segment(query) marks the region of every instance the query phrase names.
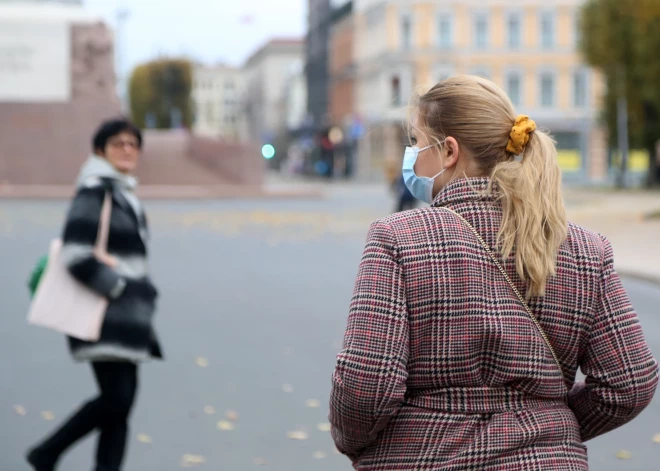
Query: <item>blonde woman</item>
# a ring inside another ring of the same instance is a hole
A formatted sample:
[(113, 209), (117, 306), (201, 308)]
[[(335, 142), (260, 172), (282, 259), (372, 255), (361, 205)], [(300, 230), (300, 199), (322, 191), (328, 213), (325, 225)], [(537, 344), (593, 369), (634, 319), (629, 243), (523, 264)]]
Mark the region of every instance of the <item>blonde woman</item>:
[[(567, 222), (554, 143), (529, 117), (517, 116), (508, 97), (491, 82), (477, 77), (460, 76), (441, 82), (416, 101), (411, 128), (414, 147), (407, 148), (402, 171), (411, 192), (432, 207), (393, 215), (372, 224), (356, 282), (343, 351), (339, 354), (333, 378), (330, 418), (336, 447), (351, 459), (356, 470), (588, 470), (584, 442), (633, 420), (651, 401), (658, 381), (658, 366), (645, 341), (638, 320), (614, 267), (611, 245), (604, 237)], [(587, 375), (586, 382), (575, 382), (578, 367)]]

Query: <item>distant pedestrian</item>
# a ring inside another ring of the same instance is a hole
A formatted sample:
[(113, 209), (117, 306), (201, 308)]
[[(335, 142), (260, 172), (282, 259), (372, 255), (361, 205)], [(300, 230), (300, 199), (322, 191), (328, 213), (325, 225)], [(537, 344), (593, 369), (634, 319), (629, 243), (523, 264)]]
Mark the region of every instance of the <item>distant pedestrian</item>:
[[(148, 231), (144, 208), (135, 193), (137, 181), (132, 175), (138, 163), (142, 145), (142, 133), (129, 121), (116, 120), (103, 123), (93, 139), (93, 154), (83, 166), (77, 182), (77, 192), (70, 207), (64, 230), (61, 256), (74, 278), (91, 290), (110, 299), (99, 341), (92, 343), (69, 337), (70, 350), (75, 360), (90, 362), (100, 391), (99, 396), (87, 403), (47, 439), (28, 453), (28, 461), (36, 471), (53, 471), (61, 455), (72, 445), (97, 428), (100, 432), (96, 455), (96, 471), (119, 471), (124, 457), (127, 441), (129, 415), (135, 400), (138, 384), (138, 364), (153, 358), (163, 358), (152, 324), (157, 292), (149, 276), (147, 260)], [(111, 195), (111, 214), (108, 243), (108, 257), (99, 259), (94, 250), (102, 208), (107, 192)]]
[(395, 189), (397, 200), (396, 212), (400, 212), (413, 209), (416, 207), (416, 199), (407, 187), (403, 175), (396, 181)]
[[(647, 344), (634, 309), (615, 270), (611, 245), (605, 237), (567, 222), (555, 143), (526, 116), (517, 116), (509, 97), (490, 81), (472, 76), (457, 76), (441, 82), (417, 100), (411, 126), (415, 146), (406, 149), (402, 172), (413, 195), (432, 207), (395, 214), (374, 223), (369, 232), (352, 299), (343, 351), (338, 355), (331, 394), (330, 417), (334, 442), (359, 471), (415, 470), (587, 471), (587, 449), (582, 443), (630, 422), (650, 404), (658, 383), (658, 365)], [(586, 382), (575, 382), (578, 368), (586, 375)]]

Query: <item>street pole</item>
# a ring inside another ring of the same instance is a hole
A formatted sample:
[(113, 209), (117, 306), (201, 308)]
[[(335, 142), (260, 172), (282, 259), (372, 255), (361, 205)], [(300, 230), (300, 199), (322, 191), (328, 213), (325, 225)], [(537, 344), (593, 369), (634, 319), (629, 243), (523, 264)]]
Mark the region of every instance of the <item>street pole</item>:
[(617, 186), (623, 189), (626, 185), (626, 173), (628, 165), (629, 153), (628, 118), (628, 107), (626, 89), (626, 76), (624, 67), (620, 65), (618, 72), (618, 82), (617, 120), (618, 138), (618, 144), (621, 161), (621, 167), (618, 177)]
[(125, 9), (118, 9), (116, 12), (116, 23), (115, 46), (117, 86), (117, 94), (119, 97), (123, 113), (128, 114), (128, 95), (125, 75), (124, 70), (123, 43), (122, 45), (123, 33), (123, 28), (125, 23), (129, 17), (129, 11)]

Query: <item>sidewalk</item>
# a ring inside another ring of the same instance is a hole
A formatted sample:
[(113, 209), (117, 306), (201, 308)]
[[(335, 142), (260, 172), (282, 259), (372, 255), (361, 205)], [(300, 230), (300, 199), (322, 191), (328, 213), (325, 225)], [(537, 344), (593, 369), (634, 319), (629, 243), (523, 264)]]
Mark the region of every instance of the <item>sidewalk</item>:
[(569, 220), (586, 228), (600, 233), (607, 237), (613, 245), (616, 269), (623, 276), (641, 279), (660, 284), (660, 218), (647, 218), (649, 214), (660, 209), (660, 192), (620, 192), (567, 189), (564, 196), (567, 202)]

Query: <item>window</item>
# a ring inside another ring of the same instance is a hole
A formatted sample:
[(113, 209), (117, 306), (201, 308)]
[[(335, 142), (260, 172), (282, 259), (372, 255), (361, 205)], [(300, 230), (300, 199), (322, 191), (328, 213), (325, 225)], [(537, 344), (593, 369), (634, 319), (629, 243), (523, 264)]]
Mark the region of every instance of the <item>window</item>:
[(555, 42), (555, 18), (553, 12), (541, 12), (541, 23), (540, 27), (541, 35), (541, 47), (544, 49), (553, 49)]
[(445, 13), (438, 16), (438, 30), (439, 46), (442, 48), (450, 48), (453, 42), (452, 19), (450, 14)]
[(232, 93), (234, 90), (234, 83), (231, 81), (225, 81), (224, 86), (225, 92), (227, 92)]
[(508, 43), (509, 49), (520, 49), (522, 40), (521, 39), (522, 34), (521, 33), (522, 25), (521, 18), (519, 14), (514, 13), (509, 15), (507, 22), (508, 39)]
[(206, 121), (210, 123), (214, 122), (215, 118), (215, 107), (213, 102), (207, 102), (206, 107)]
[(575, 12), (574, 17), (574, 44), (576, 48), (580, 46), (579, 45), (581, 41), (581, 14), (580, 10), (579, 10)]
[(582, 108), (587, 106), (587, 93), (588, 95), (587, 86), (587, 76), (586, 71), (582, 70), (574, 73), (573, 80), (573, 103), (576, 108)]
[(489, 80), (491, 80), (491, 75), (489, 69), (486, 67), (475, 67), (472, 71), (472, 75), (473, 75)]
[(540, 82), (541, 96), (541, 107), (554, 107), (555, 82), (554, 75), (551, 73), (546, 72), (541, 74)]
[(515, 72), (509, 74), (507, 78), (507, 93), (510, 99), (515, 106), (521, 106), (521, 77), (519, 73)]
[(373, 7), (367, 11), (365, 15), (367, 27), (370, 29), (379, 26), (380, 22), (381, 24), (385, 18), (385, 9), (382, 5)]
[(404, 14), (401, 18), (401, 28), (402, 47), (405, 51), (412, 47), (412, 17), (408, 14)]
[(475, 45), (477, 49), (486, 49), (488, 45), (488, 17), (484, 14), (480, 14), (475, 17)]
[(401, 81), (399, 76), (394, 76), (391, 80), (391, 100), (392, 106), (396, 107), (401, 106), (402, 101), (401, 92)]

